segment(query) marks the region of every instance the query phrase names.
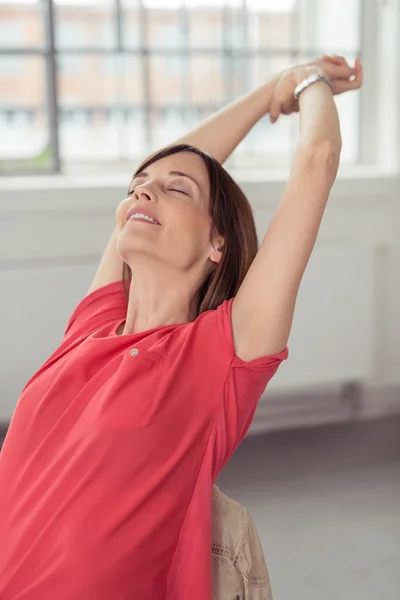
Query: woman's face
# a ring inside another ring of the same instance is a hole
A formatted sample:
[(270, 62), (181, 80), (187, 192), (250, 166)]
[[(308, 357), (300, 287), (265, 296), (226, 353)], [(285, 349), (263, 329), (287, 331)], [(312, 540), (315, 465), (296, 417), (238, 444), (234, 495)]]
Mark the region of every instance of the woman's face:
[(132, 180), (128, 196), (118, 207), (116, 213), (116, 220), (119, 231), (118, 248), (121, 257), (132, 269), (139, 256), (157, 261), (162, 266), (169, 266), (184, 272), (195, 269), (205, 275), (210, 264), (209, 260), (218, 263), (222, 255), (218, 250), (223, 244), (222, 236), (212, 235), (212, 222), (209, 213), (209, 183), (207, 169), (201, 157), (188, 152), (181, 152), (161, 159), (149, 166)]

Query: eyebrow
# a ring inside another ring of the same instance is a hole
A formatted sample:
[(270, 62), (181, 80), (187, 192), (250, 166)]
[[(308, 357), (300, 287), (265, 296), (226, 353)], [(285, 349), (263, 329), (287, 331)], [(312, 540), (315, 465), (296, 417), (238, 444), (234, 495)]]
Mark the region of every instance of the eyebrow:
[[(199, 183), (190, 175), (186, 173), (179, 171), (171, 171), (170, 170), (169, 175), (188, 178), (189, 179), (195, 183), (197, 187), (201, 190), (201, 187)], [(133, 176), (132, 182), (133, 181), (138, 178), (147, 177), (149, 173), (145, 172), (141, 172)]]

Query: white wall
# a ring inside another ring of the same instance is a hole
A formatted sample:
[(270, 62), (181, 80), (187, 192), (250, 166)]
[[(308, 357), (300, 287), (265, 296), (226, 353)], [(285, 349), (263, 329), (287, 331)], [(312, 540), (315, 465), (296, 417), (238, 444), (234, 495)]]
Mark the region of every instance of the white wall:
[[(300, 293), (290, 345), (291, 357), (271, 385), (270, 393), (260, 408), (253, 430), (387, 413), (400, 407), (400, 179), (364, 173), (362, 177), (342, 178), (336, 183), (314, 255), (311, 261)], [(0, 421), (9, 419), (22, 386), (59, 342), (67, 318), (87, 288), (101, 252), (112, 228), (114, 208), (124, 196), (127, 180), (119, 176), (90, 179), (60, 177), (23, 179), (4, 179), (0, 184), (0, 249), (2, 336), (0, 355)], [(253, 175), (251, 180), (244, 175), (236, 177), (252, 202), (260, 238), (265, 230), (284, 185), (279, 179), (266, 183)], [(350, 394), (349, 402), (329, 393), (316, 393), (321, 389), (333, 390), (354, 382), (362, 384), (366, 391), (355, 396), (361, 403), (354, 412), (354, 395)]]

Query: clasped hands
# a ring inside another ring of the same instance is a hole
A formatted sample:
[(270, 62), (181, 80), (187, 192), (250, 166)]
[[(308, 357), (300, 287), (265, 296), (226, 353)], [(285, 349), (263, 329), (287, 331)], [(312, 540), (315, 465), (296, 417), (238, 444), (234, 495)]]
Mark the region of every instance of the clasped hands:
[(334, 95), (338, 95), (350, 91), (358, 89), (362, 86), (363, 78), (363, 70), (360, 60), (357, 58), (353, 67), (350, 66), (344, 57), (333, 55), (325, 55), (314, 61), (293, 67), (278, 74), (273, 80), (274, 87), (270, 103), (269, 110), (270, 119), (271, 123), (275, 123), (281, 114), (288, 115), (299, 110), (299, 105), (298, 101), (294, 99), (294, 91), (296, 86), (311, 75), (316, 74), (324, 74), (330, 81)]

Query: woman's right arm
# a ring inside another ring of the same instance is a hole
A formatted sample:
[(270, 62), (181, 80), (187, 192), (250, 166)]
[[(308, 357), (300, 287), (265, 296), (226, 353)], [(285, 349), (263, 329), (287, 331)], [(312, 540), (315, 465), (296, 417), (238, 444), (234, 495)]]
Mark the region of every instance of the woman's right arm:
[(104, 286), (111, 283), (122, 280), (123, 270), (123, 261), (117, 249), (118, 230), (115, 228), (109, 240), (101, 258), (97, 270), (87, 293), (87, 295)]

